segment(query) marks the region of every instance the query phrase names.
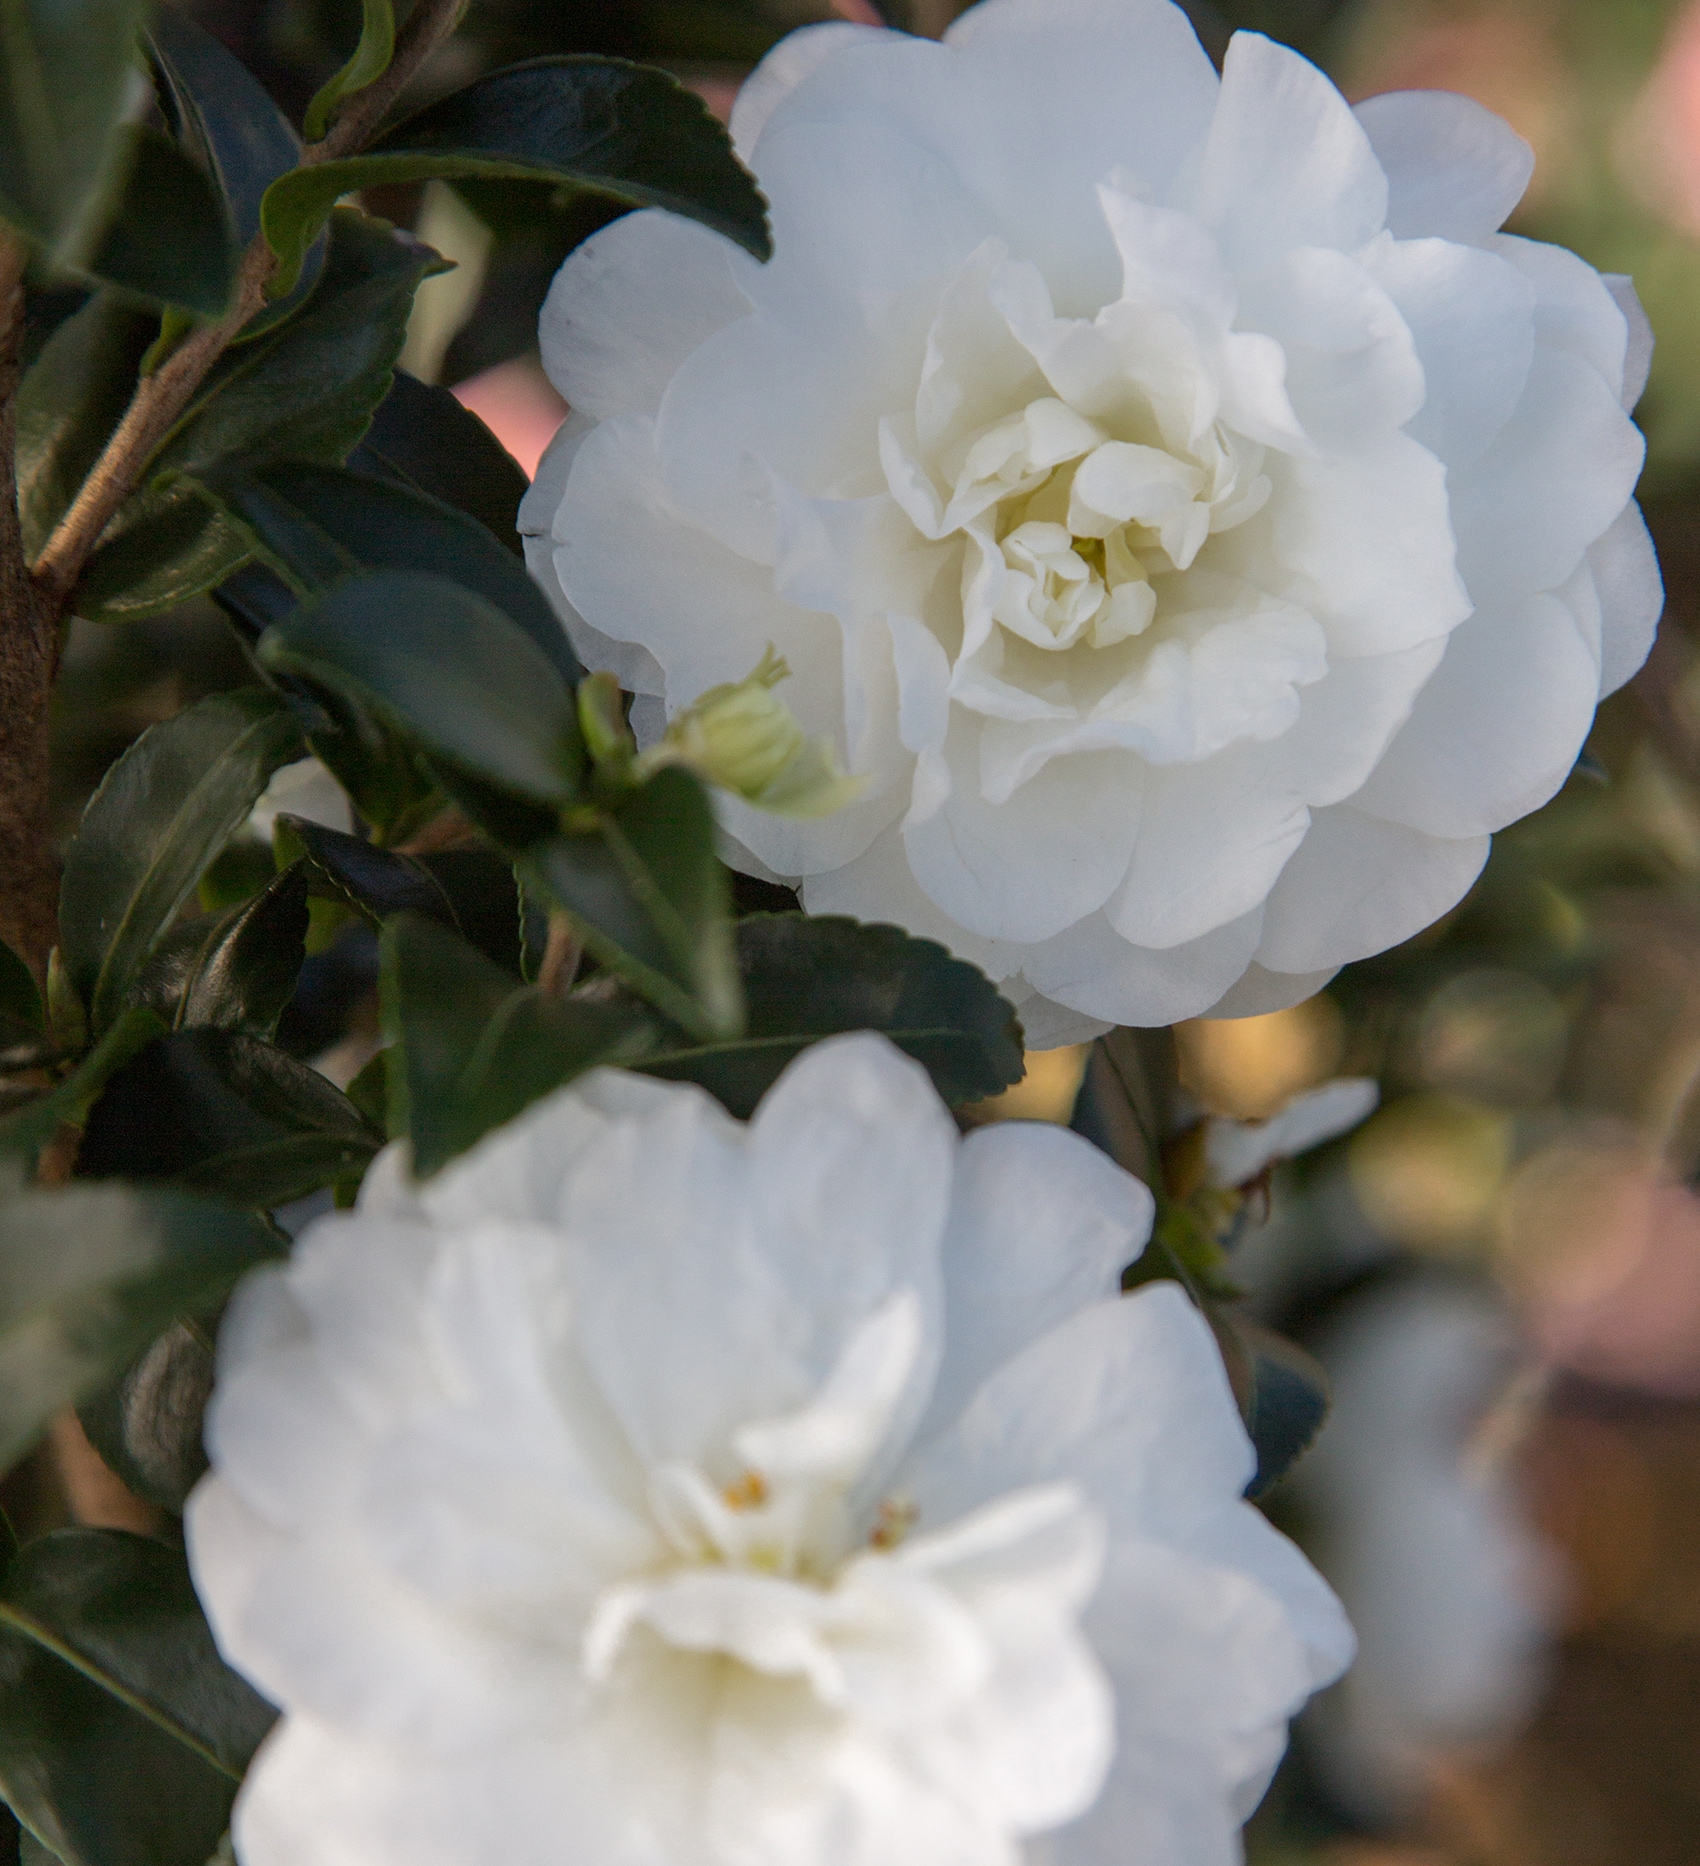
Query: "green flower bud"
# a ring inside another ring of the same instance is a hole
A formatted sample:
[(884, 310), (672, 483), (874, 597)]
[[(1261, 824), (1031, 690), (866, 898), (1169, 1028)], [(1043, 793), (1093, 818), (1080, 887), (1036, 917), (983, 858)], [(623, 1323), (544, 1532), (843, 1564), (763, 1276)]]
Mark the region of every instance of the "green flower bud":
[(797, 720), (771, 690), (790, 673), (787, 664), (770, 643), (756, 668), (743, 681), (712, 687), (674, 719), (661, 743), (639, 760), (640, 767), (654, 768), (665, 763), (682, 763), (706, 780), (739, 796), (758, 808), (799, 817), (824, 816), (859, 794), (862, 780), (842, 774), (828, 742), (807, 740)]

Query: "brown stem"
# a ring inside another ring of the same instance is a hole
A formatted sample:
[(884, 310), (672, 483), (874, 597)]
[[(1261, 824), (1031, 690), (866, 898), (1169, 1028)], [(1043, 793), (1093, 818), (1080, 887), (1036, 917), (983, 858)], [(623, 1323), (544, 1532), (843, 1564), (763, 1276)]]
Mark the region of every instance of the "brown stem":
[[(257, 234), (243, 257), (231, 310), (222, 319), (191, 334), (154, 373), (140, 382), (125, 415), (34, 565), (35, 580), (57, 609), (64, 606), (88, 557), (112, 517), (135, 486), (149, 458), (187, 406), (217, 358), (260, 307), (276, 260), (263, 234)], [(326, 137), (302, 152), (303, 167), (354, 153), (368, 141), (396, 99), (456, 23), (462, 0), (419, 0), (398, 39), (392, 64), (374, 83), (350, 97)]]
[(540, 963), (536, 982), (543, 995), (553, 997), (563, 995), (571, 986), (576, 976), (582, 959), (583, 947), (566, 915), (557, 911), (551, 914), (544, 953)]
[(31, 580), (23, 548), (15, 475), (15, 413), (24, 319), (23, 279), (28, 253), (20, 241), (0, 229), (0, 936), (27, 960), (41, 982), (56, 928), (57, 866), (51, 839), (48, 738), (49, 710), (58, 643), (57, 613)]

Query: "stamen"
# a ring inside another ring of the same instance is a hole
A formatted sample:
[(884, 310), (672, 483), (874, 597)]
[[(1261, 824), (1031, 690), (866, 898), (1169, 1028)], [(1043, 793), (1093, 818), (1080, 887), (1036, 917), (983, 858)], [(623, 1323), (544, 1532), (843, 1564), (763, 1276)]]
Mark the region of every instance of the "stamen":
[(728, 1487), (722, 1492), (723, 1500), (730, 1509), (738, 1511), (759, 1507), (767, 1502), (769, 1494), (768, 1486), (764, 1477), (753, 1469), (745, 1472), (736, 1483)]

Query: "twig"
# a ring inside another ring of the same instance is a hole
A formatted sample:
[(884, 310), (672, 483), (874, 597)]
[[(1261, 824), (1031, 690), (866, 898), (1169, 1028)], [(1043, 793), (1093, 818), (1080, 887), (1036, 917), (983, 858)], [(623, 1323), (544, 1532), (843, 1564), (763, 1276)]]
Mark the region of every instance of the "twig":
[(583, 947), (566, 915), (557, 911), (551, 914), (545, 949), (539, 968), (536, 983), (545, 996), (558, 997), (564, 994), (574, 982), (582, 959)]
[[(213, 364), (262, 305), (276, 259), (263, 234), (256, 234), (242, 258), (231, 309), (224, 318), (191, 334), (154, 373), (139, 383), (126, 413), (32, 568), (36, 583), (57, 607), (63, 607), (100, 535), (137, 482), (150, 457), (191, 400)], [(302, 166), (311, 166), (355, 152), (368, 141), (402, 91), (458, 21), (462, 0), (419, 0), (400, 35), (391, 65), (374, 83), (349, 97), (327, 136), (303, 151)]]

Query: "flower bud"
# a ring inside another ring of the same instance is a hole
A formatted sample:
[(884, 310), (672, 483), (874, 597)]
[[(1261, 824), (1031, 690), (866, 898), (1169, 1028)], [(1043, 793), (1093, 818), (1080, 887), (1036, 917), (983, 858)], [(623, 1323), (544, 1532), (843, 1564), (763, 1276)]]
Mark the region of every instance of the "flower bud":
[(673, 720), (662, 742), (639, 762), (650, 766), (671, 762), (683, 763), (704, 779), (730, 791), (758, 808), (801, 818), (828, 814), (859, 794), (862, 780), (842, 774), (828, 742), (807, 740), (797, 720), (771, 690), (790, 673), (787, 664), (770, 644), (755, 669), (744, 680), (710, 688)]

